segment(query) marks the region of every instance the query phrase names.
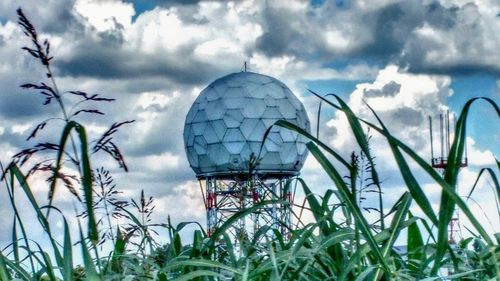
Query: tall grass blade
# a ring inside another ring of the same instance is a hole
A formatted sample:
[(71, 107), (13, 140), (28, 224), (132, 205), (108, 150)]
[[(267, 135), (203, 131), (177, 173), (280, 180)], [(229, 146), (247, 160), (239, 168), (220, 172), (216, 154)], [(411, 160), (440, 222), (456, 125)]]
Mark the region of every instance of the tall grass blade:
[(364, 237), (367, 241), (377, 260), (386, 272), (390, 272), (388, 265), (381, 252), (376, 242), (373, 237), (368, 223), (358, 207), (354, 201), (353, 203), (353, 195), (349, 191), (344, 182), (341, 176), (324, 155), (318, 148), (317, 146), (310, 142), (306, 146), (313, 155), (318, 161), (325, 171), (334, 182), (348, 207), (353, 214), (356, 220), (356, 223)]
[(80, 240), (80, 244), (82, 253), (83, 265), (85, 269), (85, 274), (86, 280), (91, 281), (97, 281), (101, 280), (97, 272), (93, 261), (92, 260), (89, 250), (87, 247), (80, 223), (78, 221)]
[[(453, 192), (456, 192), (456, 185), (459, 172), (461, 168), (462, 159), (466, 142), (466, 124), (468, 113), (473, 102), (481, 98), (473, 98), (466, 102), (456, 124), (455, 129), (454, 139), (450, 149), (444, 176), (444, 181), (449, 184)], [(436, 260), (441, 260), (445, 253), (446, 246), (448, 243), (448, 227), (449, 223), (452, 218), (456, 203), (447, 192), (443, 191), (442, 190), (439, 216), (438, 233), (438, 240), (436, 254)], [(493, 100), (486, 98), (482, 98), (490, 103), (497, 112), (498, 117), (500, 117), (500, 110)], [(432, 271), (435, 275), (439, 269), (439, 264), (435, 263)]]
[(44, 268), (48, 278), (52, 281), (58, 281), (58, 279), (56, 278), (50, 258), (48, 254), (42, 250), (41, 246), (37, 244), (39, 248), (40, 253), (42, 256), (44, 262), (43, 264), (43, 268)]
[(370, 274), (374, 271), (376, 267), (374, 266), (368, 266), (358, 275), (354, 281), (362, 281), (367, 280)]
[(16, 264), (19, 264), (20, 260), (19, 255), (19, 248), (17, 234), (17, 229), (16, 225), (18, 224), (16, 222), (18, 217), (14, 216), (12, 231), (12, 245), (14, 257), (14, 262), (15, 260)]
[(237, 212), (228, 219), (227, 218), (226, 222), (216, 229), (210, 238), (208, 243), (206, 244), (205, 248), (211, 248), (212, 254), (215, 249), (216, 242), (222, 234), (228, 229), (232, 227), (236, 221), (237, 221), (241, 218), (246, 216), (252, 213), (256, 210), (261, 208), (267, 205), (278, 204), (286, 205), (290, 203), (283, 200), (265, 200), (256, 204), (249, 208)]
[[(416, 261), (420, 264), (424, 262), (425, 256), (424, 247), (424, 243), (421, 232), (416, 221), (408, 226), (407, 239), (408, 269), (416, 273), (418, 271), (418, 267), (416, 265)], [(414, 216), (410, 213), (409, 216), (411, 218)]]
[[(32, 280), (34, 275), (35, 276), (36, 276), (36, 272), (30, 276), (30, 274), (24, 269), (22, 265), (16, 264), (15, 264), (6, 257), (4, 256), (0, 253), (0, 259), (4, 258), (3, 259), (3, 261), (6, 267), (10, 268), (13, 272), (15, 272), (18, 279), (25, 280)], [(30, 255), (33, 255), (33, 252), (30, 252)], [(1, 277), (0, 278), (0, 280), (4, 280)], [(8, 279), (6, 280), (10, 280), (12, 279)], [(2, 262), (1, 260), (0, 263)]]
[(343, 164), (346, 168), (351, 169), (351, 165), (339, 154), (333, 150), (327, 145), (318, 139), (313, 136), (303, 129), (296, 125), (288, 121), (284, 120), (278, 120), (269, 128), (268, 129), (265, 134), (263, 139), (265, 140), (270, 131), (273, 126), (278, 126), (289, 129), (298, 133), (306, 137), (315, 143), (326, 151), (330, 154), (338, 161)]
[(81, 160), (82, 187), (84, 192), (84, 197), (86, 206), (86, 210), (88, 218), (88, 236), (91, 242), (96, 243), (98, 239), (98, 235), (97, 226), (94, 213), (92, 191), (92, 171), (89, 158), (87, 138), (84, 127), (75, 121), (69, 121), (64, 128), (60, 142), (60, 149), (57, 156), (56, 165), (54, 171), (54, 178), (51, 183), (50, 190), (49, 206), (51, 206), (54, 197), (57, 180), (63, 156), (66, 143), (72, 130), (75, 129), (78, 134), (81, 146), (80, 156)]
[(63, 274), (64, 280), (66, 280), (70, 281), (74, 280), (73, 275), (74, 277), (73, 270), (73, 260), (72, 245), (70, 233), (68, 224), (66, 219), (63, 216), (64, 228), (64, 232), (63, 253), (63, 259), (64, 263)]
[[(488, 244), (492, 245), (492, 241), (487, 233), (482, 226), (477, 220), (463, 200), (459, 197), (449, 185), (427, 162), (419, 156), (410, 148), (393, 136), (386, 131), (371, 123), (363, 120), (363, 122), (371, 127), (383, 135), (394, 144), (396, 148), (401, 148), (411, 158), (426, 172), (434, 179), (447, 194), (451, 197), (464, 213), (474, 226), (480, 233), (482, 237), (486, 240)], [(436, 226), (437, 224), (437, 219), (434, 214), (434, 220), (431, 219)], [(410, 170), (406, 164), (407, 171), (405, 168), (405, 171), (409, 172)], [(417, 203), (419, 201), (412, 195)], [(402, 154), (398, 151), (400, 156), (402, 157)], [(399, 167), (401, 171), (401, 166), (399, 166)], [(412, 191), (410, 189), (410, 194)]]
[(420, 186), (415, 178), (402, 154), (399, 149), (397, 143), (387, 129), (382, 121), (373, 109), (368, 105), (367, 105), (378, 121), (382, 128), (383, 129), (377, 128), (379, 132), (383, 132), (387, 139), (404, 181), (415, 202), (419, 205), (422, 210), (433, 223), (437, 225), (438, 224), (438, 220), (427, 197)]
[(6, 264), (5, 260), (7, 259), (0, 251), (0, 280), (5, 281), (12, 280), (11, 274), (10, 273), (6, 265)]
[[(367, 137), (357, 117), (345, 102), (336, 95), (334, 95), (340, 105), (341, 109), (344, 113), (350, 125), (352, 131), (356, 140), (362, 151), (366, 156), (367, 160), (369, 161), (370, 167), (371, 178), (373, 182), (377, 187), (380, 192), (380, 182), (378, 174), (375, 168), (374, 157), (372, 157), (369, 146)], [(381, 228), (383, 229), (385, 228), (384, 224), (383, 205), (381, 197), (379, 197), (380, 218)]]
[[(443, 190), (460, 208), (489, 245), (493, 245), (493, 242), (482, 226), (477, 220), (463, 200), (456, 194), (454, 188), (450, 186), (448, 182), (443, 179), (431, 166), (411, 149), (403, 143), (391, 135), (387, 130), (379, 118), (371, 107), (369, 107), (382, 126), (382, 129), (366, 121), (360, 120), (386, 137), (393, 150), (393, 153), (397, 160), (399, 157), (398, 165), (402, 174), (406, 178), (411, 180), (414, 184), (408, 186), (408, 188), (416, 187), (420, 189), (399, 150), (399, 147), (404, 151), (420, 166), (440, 185)], [(442, 256), (448, 248), (446, 238), (446, 231), (444, 231), (444, 222), (440, 221), (438, 222), (436, 218), (429, 217), (434, 224), (438, 226), (438, 233), (440, 232), (441, 237), (438, 236), (438, 251), (437, 260), (440, 261), (439, 257)], [(499, 107), (490, 99), (484, 98), (495, 108), (496, 112), (500, 115)], [(436, 262), (434, 267), (433, 274), (437, 272), (439, 266), (439, 262)], [(431, 214), (429, 207), (425, 207), (423, 210), (427, 215)], [(412, 194), (416, 202), (421, 206), (421, 202)], [(471, 100), (467, 104), (469, 107), (476, 98)], [(441, 226), (441, 230), (439, 230), (439, 225)]]
[(120, 263), (121, 258), (125, 253), (126, 245), (126, 241), (123, 236), (122, 232), (120, 230), (118, 226), (116, 232), (116, 236), (114, 248), (112, 255), (111, 262), (111, 270), (114, 272), (119, 272), (121, 268), (121, 261)]
[[(390, 235), (384, 245), (382, 249), (382, 253), (383, 257), (387, 259), (392, 248), (401, 231), (403, 222), (409, 211), (411, 204), (411, 198), (410, 193), (406, 192), (401, 196), (401, 202), (398, 207), (390, 226), (391, 230)], [(382, 272), (380, 268), (377, 268), (373, 280), (380, 280)]]
[[(345, 280), (351, 280), (347, 278), (349, 274), (355, 267), (360, 265), (363, 259), (370, 253), (371, 249), (370, 244), (366, 243), (357, 248), (354, 254), (350, 256), (349, 262), (343, 266), (342, 271), (338, 279), (342, 281)], [(382, 243), (387, 240), (390, 236), (392, 230), (390, 227), (383, 230), (374, 236), (374, 240), (378, 243)], [(411, 218), (406, 221), (402, 222), (401, 229), (404, 229), (417, 220), (417, 218)]]
[(22, 189), (26, 195), (29, 201), (36, 213), (38, 219), (44, 230), (48, 235), (49, 240), (51, 243), (54, 253), (55, 258), (58, 265), (62, 268), (64, 263), (63, 259), (57, 244), (52, 235), (49, 223), (41, 211), (42, 209), (38, 204), (24, 175), (15, 164), (14, 164), (9, 167), (10, 174), (15, 177), (19, 183)]
[(219, 262), (209, 260), (201, 259), (196, 259), (192, 260), (174, 261), (173, 261), (163, 268), (164, 271), (166, 271), (181, 267), (185, 267), (189, 266), (196, 267), (204, 267), (208, 268), (225, 270), (226, 271), (231, 272), (237, 275), (241, 275), (242, 273), (239, 269), (231, 267)]
[(467, 201), (472, 195), (472, 194), (475, 190), (480, 179), (484, 172), (488, 172), (492, 181), (493, 181), (495, 190), (494, 191), (496, 196), (495, 197), (496, 206), (497, 210), (498, 217), (500, 218), (500, 208), (499, 204), (500, 198), (500, 185), (498, 179), (495, 174), (492, 168), (482, 168), (479, 173), (469, 193), (466, 198), (467, 198)]
[[(14, 216), (13, 233), (15, 237), (12, 238), (17, 242), (17, 234), (16, 223), (18, 223), (21, 231), (23, 240), (28, 253), (32, 252), (30, 246), (28, 239), (27, 233), (17, 208), (14, 197), (15, 193), (14, 187), (15, 185), (15, 178), (14, 174), (10, 171), (10, 181), (4, 178), (6, 186), (7, 192), (12, 208), (14, 212)], [(33, 275), (35, 274), (35, 269), (33, 259), (31, 255), (27, 255), (30, 263), (30, 267)], [(2, 174), (7, 172), (3, 168), (1, 161), (0, 163), (0, 167)], [(19, 261), (19, 257), (16, 260), (17, 263)], [(20, 248), (19, 247), (18, 243), (16, 247)]]
[(325, 220), (324, 215), (325, 217), (325, 212), (324, 208), (322, 208), (319, 202), (312, 192), (308, 186), (302, 178), (298, 178), (297, 181), (300, 182), (303, 188), (306, 198), (316, 222), (318, 223), (321, 231), (324, 235), (328, 235), (329, 234), (329, 230), (324, 222)]
[(226, 276), (223, 275), (223, 274), (208, 270), (196, 270), (189, 272), (175, 279), (177, 281), (198, 280), (208, 280), (200, 277), (214, 277), (214, 279), (207, 279), (210, 280), (225, 280)]
[[(493, 243), (489, 236), (482, 226), (477, 220), (463, 200), (456, 194), (454, 190), (434, 169), (430, 164), (415, 153), (412, 149), (390, 134), (386, 129), (382, 129), (372, 123), (362, 120), (366, 124), (386, 137), (392, 147), (393, 145), (395, 149), (395, 155), (402, 160), (400, 160), (403, 165), (398, 165), (403, 176), (408, 176), (408, 179), (413, 179), (412, 184), (408, 187), (411, 194), (412, 192), (412, 188), (418, 188), (424, 197), (425, 195), (414, 178), (399, 149), (400, 148), (409, 156), (426, 172), (430, 175), (460, 208), (485, 240), (488, 244), (492, 245)], [(436, 215), (430, 216), (428, 215), (433, 213), (429, 203), (429, 208), (422, 209), (428, 216), (435, 225), (438, 225)], [(418, 204), (422, 208), (421, 204), (412, 193), (413, 197)], [(425, 197), (425, 202), (428, 201)]]

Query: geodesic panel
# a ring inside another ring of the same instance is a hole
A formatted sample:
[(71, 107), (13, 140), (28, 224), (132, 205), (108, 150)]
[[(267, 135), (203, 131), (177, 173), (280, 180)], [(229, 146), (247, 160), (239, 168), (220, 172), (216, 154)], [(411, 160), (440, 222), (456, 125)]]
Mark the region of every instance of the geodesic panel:
[(303, 105), (283, 83), (271, 77), (249, 72), (240, 72), (231, 74), (218, 79), (202, 91), (187, 114), (183, 135), (189, 163), (199, 177), (223, 175), (248, 172), (249, 162), (252, 156), (258, 157), (255, 171), (262, 174), (295, 174), (301, 169), (307, 155), (307, 151), (305, 145), (306, 139), (294, 132), (280, 127), (274, 127), (263, 144), (262, 142), (266, 130), (278, 120), (286, 120), (310, 132), (310, 123)]

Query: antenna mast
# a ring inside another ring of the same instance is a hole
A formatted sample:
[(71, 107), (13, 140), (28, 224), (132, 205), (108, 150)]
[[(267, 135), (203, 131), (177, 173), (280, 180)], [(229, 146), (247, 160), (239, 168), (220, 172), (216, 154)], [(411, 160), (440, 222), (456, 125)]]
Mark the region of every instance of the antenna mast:
[[(448, 157), (444, 154), (448, 155), (450, 151), (450, 146), (451, 142), (450, 133), (451, 128), (450, 125), (450, 115), (448, 110), (445, 114), (439, 114), (440, 128), (439, 126), (440, 149), (440, 157), (434, 157), (433, 136), (432, 119), (429, 115), (429, 128), (430, 132), (431, 152), (431, 164), (433, 168), (440, 171), (444, 178), (444, 176), (448, 163)], [(457, 239), (462, 239), (461, 226), (459, 218), (458, 210), (455, 208), (454, 212), (449, 224), (448, 229), (448, 240), (451, 245), (457, 245)], [(465, 156), (460, 163), (460, 167), (466, 167), (468, 164), (467, 157), (466, 153)], [(455, 126), (455, 117), (453, 120), (453, 126)]]

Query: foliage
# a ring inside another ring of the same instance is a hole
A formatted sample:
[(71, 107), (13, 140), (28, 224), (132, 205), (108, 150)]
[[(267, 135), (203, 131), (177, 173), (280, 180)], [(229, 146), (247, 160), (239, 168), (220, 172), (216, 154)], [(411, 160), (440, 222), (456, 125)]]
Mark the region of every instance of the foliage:
[[(464, 150), (467, 118), (470, 107), (478, 99), (472, 99), (466, 103), (457, 123), (454, 141), (448, 158), (450, 163), (443, 177), (409, 147), (393, 136), (374, 112), (379, 125), (358, 118), (343, 100), (335, 96), (336, 103), (318, 95), (321, 101), (339, 110), (346, 115), (360, 150), (348, 160), (319, 139), (291, 123), (279, 120), (273, 125), (289, 129), (305, 136), (311, 141), (306, 146), (333, 182), (335, 189), (327, 189), (322, 197), (315, 195), (303, 179), (298, 178), (297, 182), (303, 190), (314, 221), (296, 229), (286, 238), (275, 229), (273, 240), (267, 236), (250, 240), (244, 237), (237, 248), (226, 233), (231, 224), (261, 206), (277, 202), (265, 201), (256, 206), (235, 214), (209, 238), (197, 222), (184, 222), (174, 227), (168, 218), (166, 223), (154, 224), (150, 216), (154, 208), (153, 199), (142, 192), (140, 199), (127, 202), (119, 199), (119, 193), (109, 172), (103, 168), (92, 170), (90, 156), (101, 150), (112, 156), (123, 169), (127, 169), (123, 156), (111, 137), (127, 122), (116, 123), (90, 147), (84, 126), (72, 119), (80, 113), (102, 114), (92, 109), (78, 109), (72, 114), (66, 114), (63, 98), (57, 89), (50, 65), (49, 42), (39, 43), (37, 32), (19, 9), (19, 21), (35, 47), (25, 49), (45, 66), (52, 86), (43, 83), (22, 85), (37, 90), (47, 97), (46, 103), (57, 101), (63, 114), (64, 124), (59, 144), (43, 143), (19, 153), (8, 167), (1, 166), (2, 177), (14, 216), (11, 243), (0, 252), (0, 280), (131, 280), (382, 280), (441, 280), (449, 271), (453, 272), (447, 279), (466, 280), (492, 280), (500, 276), (500, 249), (497, 241), (490, 237), (455, 190), (460, 161)], [(368, 221), (365, 210), (360, 206), (362, 195), (361, 190), (375, 190), (382, 197), (374, 156), (369, 146), (369, 138), (362, 126), (367, 126), (387, 140), (407, 189), (387, 213), (379, 204), (380, 219), (376, 225)], [(83, 191), (82, 205), (85, 211), (76, 219), (86, 218), (88, 222), (86, 229), (79, 224), (79, 237), (75, 240), (71, 237), (66, 215), (52, 204), (57, 180), (61, 180), (76, 197), (79, 193), (78, 185)], [(51, 248), (45, 249), (31, 239), (20, 215), (15, 196), (20, 190), (28, 200), (44, 231)], [(474, 236), (461, 241), (458, 245), (449, 245), (445, 235), (455, 204), (472, 223)], [(441, 187), (443, 199), (437, 216), (409, 164), (413, 161)], [(34, 171), (49, 172), (49, 204), (41, 207), (33, 194), (27, 179)], [(20, 168), (34, 154), (42, 151), (54, 151), (57, 157), (46, 162), (36, 163), (25, 175)], [(62, 218), (64, 226), (63, 241), (56, 240), (48, 219), (49, 209)], [(77, 106), (90, 101), (110, 102), (111, 100), (78, 91), (68, 93), (81, 98)], [(180, 232), (190, 224), (198, 225), (189, 244), (183, 243)], [(167, 231), (169, 244), (159, 245), (153, 240), (158, 228)], [(487, 170), (495, 185), (496, 202), (500, 201), (500, 189), (495, 171), (489, 169), (480, 171), (478, 178)], [(61, 167), (68, 163), (76, 167), (77, 175), (64, 175)], [(416, 217), (409, 210), (413, 203), (419, 206), (427, 218)], [(406, 253), (398, 252), (394, 243), (399, 239), (406, 239)], [(83, 265), (74, 265), (76, 240)], [(494, 101), (483, 98), (497, 113), (500, 118), (500, 110)], [(96, 245), (109, 244), (113, 249), (108, 255)], [(28, 138), (33, 138), (47, 124), (42, 122)], [(123, 225), (117, 223), (118, 218), (125, 218), (129, 221)], [(340, 174), (344, 169), (349, 173), (345, 178)], [(64, 145), (68, 140), (71, 145), (70, 150)], [(340, 211), (342, 219), (334, 215)], [(70, 162), (62, 161), (64, 155)], [(255, 235), (265, 235), (263, 231)]]

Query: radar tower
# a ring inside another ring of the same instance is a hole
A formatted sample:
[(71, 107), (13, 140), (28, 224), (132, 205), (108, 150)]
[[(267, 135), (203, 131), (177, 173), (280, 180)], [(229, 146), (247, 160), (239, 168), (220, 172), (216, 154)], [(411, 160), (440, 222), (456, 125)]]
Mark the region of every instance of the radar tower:
[[(210, 237), (235, 214), (239, 212), (247, 212), (247, 214), (234, 221), (226, 232), (237, 246), (243, 238), (260, 240), (272, 236), (272, 229), (276, 229), (286, 238), (292, 229), (292, 208), (294, 196), (289, 184), (299, 173), (307, 157), (306, 138), (288, 129), (277, 127), (270, 128), (277, 120), (286, 120), (310, 132), (310, 123), (303, 105), (285, 84), (274, 78), (247, 71), (246, 61), (241, 72), (228, 75), (215, 80), (200, 93), (187, 114), (184, 129), (184, 142), (188, 160), (200, 183), (207, 216), (207, 232)], [(270, 130), (264, 141), (264, 133)]]

